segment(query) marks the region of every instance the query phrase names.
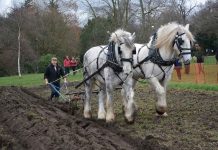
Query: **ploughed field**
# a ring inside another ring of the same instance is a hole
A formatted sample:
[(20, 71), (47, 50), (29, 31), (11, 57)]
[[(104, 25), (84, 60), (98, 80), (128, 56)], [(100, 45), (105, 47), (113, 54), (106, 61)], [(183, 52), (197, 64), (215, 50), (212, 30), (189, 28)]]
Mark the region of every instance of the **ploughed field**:
[[(180, 90), (170, 89), (167, 94), (168, 108), (168, 117), (157, 117), (155, 114), (155, 95), (154, 91), (145, 85), (138, 84), (135, 94), (135, 99), (138, 109), (136, 119), (134, 124), (127, 124), (122, 113), (122, 104), (119, 89), (114, 94), (116, 121), (112, 124), (107, 124), (103, 121), (97, 120), (97, 95), (93, 94), (92, 105), (92, 109), (93, 119), (89, 120), (83, 119), (82, 114), (83, 109), (82, 106), (83, 101), (81, 100), (70, 103), (61, 103), (48, 101), (47, 99), (49, 92), (48, 88), (44, 86), (33, 88), (9, 87), (0, 87), (0, 149), (147, 149), (160, 150), (164, 149), (169, 150), (179, 149), (210, 150), (214, 150), (218, 149), (218, 92), (193, 91), (187, 90)], [(72, 91), (76, 89), (71, 88)]]

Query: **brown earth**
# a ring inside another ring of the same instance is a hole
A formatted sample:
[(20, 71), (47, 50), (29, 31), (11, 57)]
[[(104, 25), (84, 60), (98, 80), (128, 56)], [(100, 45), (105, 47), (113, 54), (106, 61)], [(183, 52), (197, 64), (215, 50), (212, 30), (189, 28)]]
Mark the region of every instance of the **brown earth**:
[[(103, 121), (99, 121), (95, 119), (89, 120), (82, 119), (82, 101), (74, 102), (73, 107), (74, 111), (72, 116), (72, 104), (64, 104), (52, 102), (45, 100), (49, 93), (48, 89), (44, 87), (31, 88), (7, 87), (0, 87), (0, 149), (133, 149), (160, 150), (165, 149), (170, 150), (179, 149), (199, 149), (216, 150), (218, 146), (218, 92), (193, 91), (185, 90), (170, 90), (167, 97), (168, 101), (168, 112), (169, 116), (165, 118), (160, 118), (155, 116), (154, 103), (154, 92), (144, 86), (139, 85), (136, 90), (135, 99), (138, 106), (138, 114), (135, 123), (131, 125), (125, 123), (121, 109), (121, 103), (119, 91), (115, 92), (115, 102), (116, 122), (113, 124), (107, 124)], [(96, 118), (97, 110), (97, 103), (95, 95), (92, 102), (94, 118)], [(74, 108), (76, 103), (77, 109)]]
[(81, 118), (73, 116), (67, 113), (69, 104), (61, 104), (49, 102), (26, 89), (22, 88), (14, 87), (1, 87), (0, 90), (0, 137), (0, 149), (66, 149), (129, 149), (144, 149), (150, 145), (143, 145), (142, 140), (136, 140), (134, 141), (123, 134), (117, 130), (113, 130), (113, 125), (107, 125), (104, 123), (98, 122), (102, 125), (98, 125), (96, 122), (89, 120), (85, 120)]

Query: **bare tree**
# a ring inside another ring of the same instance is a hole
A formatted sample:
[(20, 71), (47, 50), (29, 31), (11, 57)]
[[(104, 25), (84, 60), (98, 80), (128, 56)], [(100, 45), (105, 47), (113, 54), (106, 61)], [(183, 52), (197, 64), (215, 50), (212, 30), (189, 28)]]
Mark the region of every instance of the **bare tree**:
[(18, 44), (17, 51), (17, 66), (18, 76), (21, 77), (21, 36), (22, 38), (21, 34), (21, 30), (23, 21), (23, 11), (22, 9), (18, 9), (20, 8), (14, 4), (13, 12), (15, 12), (14, 14), (14, 18), (13, 16), (12, 21), (16, 24), (17, 30), (17, 40)]
[(136, 7), (137, 5), (140, 11), (137, 14), (140, 21), (140, 24), (141, 28), (139, 34), (140, 38), (146, 40), (150, 36), (151, 32), (153, 32), (157, 16), (159, 11), (165, 6), (166, 0), (139, 0), (138, 3), (135, 3)]
[(197, 5), (196, 3), (194, 4), (187, 5), (189, 4), (187, 4), (187, 0), (180, 0), (178, 4), (178, 9), (180, 16), (181, 14), (182, 21), (185, 25), (187, 22), (187, 17), (191, 14), (193, 10)]
[(102, 0), (101, 3), (100, 3), (96, 5), (93, 0), (84, 0), (83, 4), (87, 7), (91, 14), (93, 18), (100, 17), (106, 17), (104, 18), (110, 17), (112, 20), (112, 25), (116, 27), (116, 28), (118, 27), (127, 28), (128, 26), (129, 21), (131, 18), (131, 0)]
[(20, 27), (21, 29), (19, 22), (18, 24), (18, 59), (17, 57), (18, 63), (18, 76), (21, 77), (21, 73), (20, 60), (20, 55), (21, 51), (20, 53), (21, 45), (21, 31)]

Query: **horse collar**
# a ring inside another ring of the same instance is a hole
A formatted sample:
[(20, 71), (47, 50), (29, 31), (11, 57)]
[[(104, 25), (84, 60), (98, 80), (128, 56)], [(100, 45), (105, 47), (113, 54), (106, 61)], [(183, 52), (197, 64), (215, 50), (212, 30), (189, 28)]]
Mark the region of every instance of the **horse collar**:
[(148, 46), (149, 51), (150, 61), (154, 63), (155, 64), (162, 66), (170, 66), (174, 64), (176, 60), (176, 58), (171, 58), (173, 59), (166, 61), (165, 59), (164, 61), (160, 54), (159, 49), (155, 47), (157, 37), (157, 33), (156, 31), (153, 35), (150, 48)]

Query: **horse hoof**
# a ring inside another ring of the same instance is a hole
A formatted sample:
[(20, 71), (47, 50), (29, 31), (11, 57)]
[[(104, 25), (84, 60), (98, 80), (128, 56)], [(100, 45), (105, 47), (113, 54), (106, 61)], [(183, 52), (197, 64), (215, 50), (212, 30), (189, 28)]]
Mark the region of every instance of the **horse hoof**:
[(159, 106), (155, 108), (157, 109), (156, 110), (157, 114), (161, 115), (162, 116), (165, 112), (166, 114), (167, 109), (168, 108), (163, 106)]
[(134, 124), (135, 120), (134, 118), (128, 119), (127, 117), (123, 117), (125, 118), (125, 122), (128, 124)]
[(156, 114), (157, 117), (167, 117), (168, 115), (166, 112), (165, 113), (161, 115), (157, 113)]
[(106, 113), (104, 112), (100, 112), (102, 113), (98, 113), (98, 119), (101, 120), (105, 120), (106, 116)]
[(134, 113), (132, 115), (128, 116), (124, 115), (125, 122), (129, 124), (133, 124), (135, 122), (136, 112), (135, 110)]
[(106, 118), (106, 122), (109, 123), (113, 123), (115, 119), (115, 116), (113, 115), (107, 115)]
[(84, 118), (88, 119), (92, 118), (92, 115), (90, 111), (86, 112), (84, 112)]
[(106, 123), (110, 123), (108, 124), (114, 123), (114, 119), (106, 119)]

